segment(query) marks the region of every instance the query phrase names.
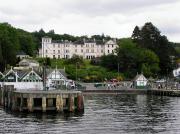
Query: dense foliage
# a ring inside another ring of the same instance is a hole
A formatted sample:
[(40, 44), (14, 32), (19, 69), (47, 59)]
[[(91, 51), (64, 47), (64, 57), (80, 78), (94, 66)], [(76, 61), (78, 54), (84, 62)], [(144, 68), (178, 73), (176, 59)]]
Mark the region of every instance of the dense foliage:
[(133, 32), (132, 37), (133, 41), (139, 45), (137, 46), (141, 46), (140, 47), (148, 49), (154, 52), (158, 57), (160, 61), (159, 65), (160, 67), (160, 73), (161, 75), (165, 75), (168, 73), (166, 72), (171, 72), (173, 68), (172, 59), (172, 57), (176, 57), (178, 56), (173, 46), (173, 43), (169, 42), (166, 36), (162, 35), (161, 34), (160, 32), (152, 23), (148, 22), (149, 23), (145, 23), (145, 25), (140, 29), (137, 25), (135, 28)]

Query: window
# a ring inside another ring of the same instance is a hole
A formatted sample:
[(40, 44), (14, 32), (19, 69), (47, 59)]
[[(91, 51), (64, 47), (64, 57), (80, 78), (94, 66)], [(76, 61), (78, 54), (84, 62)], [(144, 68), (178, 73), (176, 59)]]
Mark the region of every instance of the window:
[(83, 53), (83, 49), (81, 49), (82, 54)]
[(53, 50), (53, 54), (55, 54), (55, 50)]
[(86, 52), (89, 53), (89, 49), (86, 49)]
[(60, 59), (60, 55), (58, 55), (58, 59)]
[(83, 45), (80, 46), (83, 47)]
[(75, 52), (77, 52), (77, 49), (75, 49)]
[(114, 47), (112, 44), (112, 49)]
[(103, 53), (103, 50), (101, 50), (101, 53)]
[(55, 55), (53, 55), (54, 60), (55, 59)]
[(94, 49), (92, 49), (91, 52), (94, 53)]
[(60, 53), (60, 50), (58, 50), (58, 53)]
[(46, 50), (46, 53), (48, 53), (48, 50)]
[(55, 48), (55, 44), (53, 44), (54, 49)]
[(77, 45), (74, 46), (77, 47)]
[(109, 48), (109, 43), (108, 46)]
[(60, 44), (58, 44), (58, 48), (60, 48)]
[(140, 82), (140, 86), (144, 86), (144, 82)]
[(109, 49), (108, 52), (109, 54)]

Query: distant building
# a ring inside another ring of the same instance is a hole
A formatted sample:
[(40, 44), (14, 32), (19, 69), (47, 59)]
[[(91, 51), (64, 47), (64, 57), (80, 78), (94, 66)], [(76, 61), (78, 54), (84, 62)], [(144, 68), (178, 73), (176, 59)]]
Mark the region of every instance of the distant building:
[(30, 68), (38, 68), (39, 66), (39, 62), (36, 61), (31, 59), (22, 59), (19, 63), (19, 67), (22, 67), (27, 69)]
[(147, 86), (147, 83), (148, 81), (143, 74), (137, 74), (133, 81), (133, 84), (134, 88), (143, 88)]
[(102, 55), (106, 55), (110, 54), (115, 53), (115, 49), (118, 45), (117, 46), (116, 40), (102, 41), (93, 40), (85, 39), (74, 42), (69, 41), (65, 40), (57, 41), (53, 41), (52, 38), (48, 37), (43, 37), (42, 40), (42, 46), (39, 50), (39, 57), (46, 57), (59, 59), (62, 58), (66, 58), (66, 59), (70, 58), (75, 54), (81, 56), (85, 59), (92, 59), (96, 57), (101, 57)]
[(24, 59), (25, 58), (29, 58), (30, 56), (25, 53), (26, 52), (21, 51), (16, 54), (16, 58)]

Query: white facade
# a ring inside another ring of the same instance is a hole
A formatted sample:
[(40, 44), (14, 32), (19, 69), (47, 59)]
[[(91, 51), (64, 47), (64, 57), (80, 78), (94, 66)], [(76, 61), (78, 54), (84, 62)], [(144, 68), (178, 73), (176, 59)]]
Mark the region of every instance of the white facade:
[(43, 37), (42, 40), (42, 47), (43, 48), (39, 49), (39, 56), (41, 57), (58, 58), (56, 59), (63, 58), (71, 58), (74, 54), (81, 56), (85, 59), (91, 59), (95, 57), (99, 57), (103, 55), (107, 55), (113, 53), (114, 53), (114, 51), (117, 46), (117, 44), (115, 40), (110, 40), (106, 42), (101, 43), (97, 43), (96, 40), (90, 41), (84, 39), (82, 42), (72, 42), (66, 41), (54, 42), (53, 43), (52, 38), (47, 37)]
[(177, 69), (173, 70), (173, 73), (174, 77), (180, 77), (180, 67)]
[(48, 88), (49, 89), (53, 89), (57, 88), (62, 85), (65, 85), (67, 78), (62, 74), (60, 70), (56, 69), (52, 70), (47, 76), (46, 85)]
[(43, 90), (43, 82), (0, 82), (1, 87), (2, 86), (7, 85), (14, 85), (14, 88), (16, 88), (16, 90)]
[(135, 79), (135, 81), (134, 81), (136, 86), (141, 86), (139, 87), (143, 86), (141, 87), (146, 86), (147, 86), (147, 83), (148, 81), (143, 74), (139, 74), (141, 75), (137, 75)]

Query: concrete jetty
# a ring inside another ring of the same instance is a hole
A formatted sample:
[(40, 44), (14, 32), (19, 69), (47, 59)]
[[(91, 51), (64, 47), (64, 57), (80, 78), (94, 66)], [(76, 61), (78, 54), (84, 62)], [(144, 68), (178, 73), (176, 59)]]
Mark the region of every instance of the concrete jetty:
[(84, 98), (81, 92), (79, 91), (52, 90), (50, 91), (33, 90), (20, 91), (16, 91), (14, 88), (14, 86), (2, 86), (4, 87), (0, 87), (0, 105), (13, 111), (17, 111), (24, 112), (24, 111), (31, 112), (40, 111), (44, 112), (51, 111), (55, 111), (59, 113), (64, 112), (75, 112), (75, 111), (79, 112), (83, 112), (84, 110)]
[(114, 95), (119, 94), (144, 94), (151, 95), (166, 96), (176, 97), (180, 97), (180, 90), (174, 89), (158, 89), (154, 88), (148, 89), (139, 89), (127, 88), (124, 88), (120, 89), (115, 89), (111, 90), (105, 89), (87, 90), (83, 90), (83, 94), (85, 95), (100, 94), (116, 94)]

